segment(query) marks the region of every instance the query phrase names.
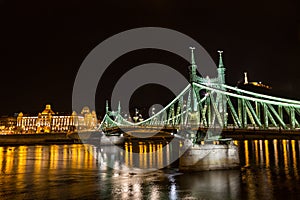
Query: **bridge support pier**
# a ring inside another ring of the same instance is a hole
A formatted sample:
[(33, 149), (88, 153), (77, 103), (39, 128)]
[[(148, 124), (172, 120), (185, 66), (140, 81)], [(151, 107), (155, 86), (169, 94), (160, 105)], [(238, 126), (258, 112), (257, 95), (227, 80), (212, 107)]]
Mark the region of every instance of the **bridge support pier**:
[[(194, 145), (189, 148), (180, 158), (179, 163), (179, 170), (184, 171), (201, 171), (214, 170), (231, 169), (235, 169), (240, 167), (239, 155), (237, 146), (231, 143), (229, 144), (204, 144)], [(214, 142), (217, 143), (218, 141)]]

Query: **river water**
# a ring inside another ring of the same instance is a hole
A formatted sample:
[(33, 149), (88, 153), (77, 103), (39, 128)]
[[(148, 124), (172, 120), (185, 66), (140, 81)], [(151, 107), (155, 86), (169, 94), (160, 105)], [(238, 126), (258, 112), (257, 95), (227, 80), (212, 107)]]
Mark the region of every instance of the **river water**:
[[(296, 140), (245, 140), (241, 141), (234, 141), (239, 147), (241, 169), (233, 170), (208, 171), (195, 173), (179, 172), (178, 168), (177, 151), (181, 148), (181, 144), (164, 145), (163, 143), (126, 143), (122, 150), (115, 146), (99, 146), (78, 144), (70, 145), (8, 146), (0, 147), (0, 199), (133, 199), (267, 199), (300, 199), (300, 182), (299, 178), (300, 168), (300, 141)], [(176, 160), (171, 165), (163, 167), (173, 160)], [(165, 167), (159, 170), (146, 170)], [(153, 154), (146, 154), (153, 151)]]

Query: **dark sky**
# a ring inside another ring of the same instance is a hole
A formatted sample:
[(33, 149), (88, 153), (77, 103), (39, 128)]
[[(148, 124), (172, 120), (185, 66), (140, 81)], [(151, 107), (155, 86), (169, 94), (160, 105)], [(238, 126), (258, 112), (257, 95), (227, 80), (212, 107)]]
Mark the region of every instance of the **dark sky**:
[[(122, 31), (133, 28), (148, 26), (153, 26), (169, 28), (179, 31), (197, 40), (209, 53), (217, 63), (218, 57), (216, 51), (220, 49), (224, 50), (224, 62), (227, 69), (226, 74), (227, 83), (233, 85), (243, 78), (243, 72), (248, 71), (250, 81), (261, 81), (272, 86), (274, 94), (300, 100), (300, 18), (299, 1), (293, 0), (215, 1), (206, 1), (194, 0), (186, 1), (164, 0), (113, 0), (109, 1), (67, 0), (54, 1), (6, 0), (0, 0), (0, 19), (1, 31), (0, 38), (1, 94), (0, 115), (9, 114), (22, 111), (26, 113), (36, 113), (42, 110), (46, 103), (51, 103), (55, 111), (72, 111), (72, 89), (77, 71), (85, 57), (94, 47), (107, 38)], [(110, 69), (111, 72), (124, 71), (124, 66), (131, 66), (154, 61), (176, 66), (187, 64), (181, 60), (167, 53), (163, 56), (158, 52), (137, 52), (136, 56), (131, 54), (119, 59)], [(97, 98), (97, 110), (103, 110), (105, 95)], [(109, 87), (104, 90), (109, 96)]]

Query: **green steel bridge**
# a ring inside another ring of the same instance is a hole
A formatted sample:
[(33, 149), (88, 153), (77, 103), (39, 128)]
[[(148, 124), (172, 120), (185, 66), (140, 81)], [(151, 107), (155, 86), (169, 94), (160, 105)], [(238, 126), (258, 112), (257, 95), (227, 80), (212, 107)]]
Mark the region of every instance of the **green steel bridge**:
[(106, 106), (106, 113), (100, 125), (100, 129), (108, 133), (112, 133), (116, 130), (123, 129), (123, 130), (140, 129), (140, 132), (151, 132), (151, 130), (169, 129), (197, 131), (203, 131), (207, 132), (205, 139), (211, 139), (219, 135), (223, 131), (233, 131), (248, 132), (253, 130), (271, 133), (271, 132), (288, 133), (299, 132), (300, 128), (299, 119), (300, 121), (300, 101), (293, 100), (266, 95), (253, 92), (226, 85), (225, 80), (225, 69), (222, 59), (222, 51), (219, 51), (219, 64), (217, 70), (217, 77), (213, 78), (201, 77), (196, 74), (197, 67), (194, 57), (194, 48), (191, 49), (190, 84), (166, 106), (154, 115), (147, 119), (139, 122), (134, 123), (125, 119), (121, 114), (121, 107), (119, 102), (118, 111), (109, 111), (108, 102)]

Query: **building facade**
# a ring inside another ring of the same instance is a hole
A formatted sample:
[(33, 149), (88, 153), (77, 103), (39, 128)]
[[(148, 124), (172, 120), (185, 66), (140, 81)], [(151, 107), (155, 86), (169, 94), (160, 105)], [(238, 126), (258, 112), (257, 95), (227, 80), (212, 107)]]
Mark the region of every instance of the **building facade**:
[(98, 122), (95, 111), (90, 112), (90, 109), (87, 107), (83, 107), (82, 112), (78, 115), (75, 111), (70, 115), (59, 115), (52, 111), (51, 105), (47, 104), (44, 111), (40, 113), (36, 116), (25, 116), (21, 111), (18, 115), (17, 120), (17, 132), (22, 133), (45, 133), (66, 132), (70, 132), (90, 130), (96, 130)]
[(1, 117), (0, 118), (0, 134), (8, 134), (13, 133), (16, 127), (17, 122), (16, 117), (8, 116), (3, 116)]

